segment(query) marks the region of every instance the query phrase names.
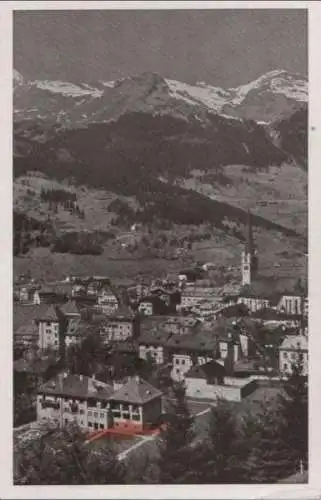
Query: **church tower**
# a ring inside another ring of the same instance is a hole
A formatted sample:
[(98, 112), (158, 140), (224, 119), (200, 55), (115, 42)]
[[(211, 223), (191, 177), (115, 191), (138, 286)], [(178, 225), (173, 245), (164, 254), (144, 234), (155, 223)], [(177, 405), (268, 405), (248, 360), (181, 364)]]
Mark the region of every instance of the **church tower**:
[(247, 229), (245, 246), (242, 252), (242, 285), (250, 285), (252, 281), (256, 276), (258, 264), (257, 253), (253, 240), (252, 227), (251, 214), (248, 210), (247, 223)]

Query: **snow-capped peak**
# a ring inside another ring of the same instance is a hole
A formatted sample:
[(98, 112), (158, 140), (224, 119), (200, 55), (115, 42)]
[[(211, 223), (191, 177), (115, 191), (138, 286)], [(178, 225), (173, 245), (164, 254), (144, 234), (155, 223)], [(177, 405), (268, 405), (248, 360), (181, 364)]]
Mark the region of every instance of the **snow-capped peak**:
[(194, 85), (186, 84), (176, 80), (166, 79), (170, 94), (174, 98), (186, 101), (187, 103), (195, 106), (200, 104), (204, 105), (211, 110), (219, 112), (226, 103), (227, 98), (229, 97), (229, 93), (218, 87), (211, 86), (204, 83)]
[(284, 70), (273, 70), (246, 84), (236, 88), (232, 88), (229, 90), (235, 94), (231, 104), (235, 106), (240, 104), (251, 91), (261, 89), (277, 94), (284, 94), (286, 97), (300, 101), (307, 101), (308, 97), (308, 85), (306, 79), (298, 75), (294, 75)]
[(49, 91), (53, 93), (61, 94), (65, 96), (72, 97), (78, 97), (87, 95), (93, 97), (101, 97), (103, 91), (97, 89), (86, 85), (80, 86), (69, 82), (55, 81), (48, 81), (46, 80), (42, 81), (36, 80), (30, 83), (40, 89)]

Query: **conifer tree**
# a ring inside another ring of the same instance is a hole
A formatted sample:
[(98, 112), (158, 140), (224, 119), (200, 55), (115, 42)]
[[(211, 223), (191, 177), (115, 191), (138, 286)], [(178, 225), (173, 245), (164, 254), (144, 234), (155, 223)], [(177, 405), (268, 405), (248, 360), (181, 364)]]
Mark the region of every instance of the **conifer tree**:
[(300, 351), (297, 361), (292, 366), (292, 373), (286, 382), (284, 387), (285, 391), (285, 395), (280, 397), (281, 409), (280, 414), (283, 418), (282, 439), (285, 443), (293, 452), (297, 469), (301, 460), (306, 464), (308, 457), (308, 393), (307, 378), (303, 372), (303, 355)]
[(189, 477), (194, 476), (194, 455), (193, 450), (190, 446), (195, 436), (193, 429), (193, 418), (190, 413), (187, 404), (185, 394), (185, 389), (183, 385), (177, 384), (173, 389), (174, 395), (174, 399), (168, 412), (168, 416), (166, 426), (160, 437), (159, 451), (160, 457), (158, 462), (159, 470), (159, 479), (161, 484), (182, 484), (192, 482)]

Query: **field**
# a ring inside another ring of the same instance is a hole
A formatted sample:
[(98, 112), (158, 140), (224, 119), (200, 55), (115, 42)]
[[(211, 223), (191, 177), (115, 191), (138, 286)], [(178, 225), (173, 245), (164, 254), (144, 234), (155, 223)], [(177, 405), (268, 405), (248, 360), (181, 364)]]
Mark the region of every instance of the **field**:
[(280, 167), (273, 167), (263, 170), (252, 170), (239, 164), (223, 167), (222, 173), (228, 178), (228, 184), (210, 182), (210, 175), (207, 180), (203, 177), (204, 173), (199, 171), (194, 172), (194, 176), (184, 182), (184, 187), (190, 188), (219, 201), (223, 201), (244, 209), (249, 209), (251, 212), (293, 229), (302, 234), (306, 234), (307, 230), (308, 197), (307, 178), (307, 173), (298, 166), (284, 165)]

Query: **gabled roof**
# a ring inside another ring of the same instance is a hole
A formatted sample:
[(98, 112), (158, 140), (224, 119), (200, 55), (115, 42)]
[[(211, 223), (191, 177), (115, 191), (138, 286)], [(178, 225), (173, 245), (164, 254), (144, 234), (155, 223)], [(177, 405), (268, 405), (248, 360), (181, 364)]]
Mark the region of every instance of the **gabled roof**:
[(14, 332), (14, 337), (18, 338), (29, 337), (38, 338), (39, 334), (39, 331), (37, 325), (33, 323), (28, 323), (24, 325), (22, 325), (17, 329)]
[(186, 373), (185, 378), (195, 378), (208, 380), (214, 377), (220, 377), (226, 375), (226, 370), (224, 366), (214, 361), (210, 361), (204, 364), (192, 366), (192, 368)]
[(38, 316), (37, 317), (36, 319), (39, 321), (55, 321), (55, 322), (59, 321), (59, 316), (57, 311), (57, 307), (53, 305), (50, 305), (45, 312)]
[(112, 385), (95, 380), (89, 377), (76, 374), (69, 374), (65, 378), (63, 372), (56, 377), (50, 380), (41, 386), (38, 391), (40, 393), (68, 396), (76, 398), (93, 398), (107, 401), (113, 393), (113, 389)]
[(79, 308), (77, 306), (75, 302), (70, 300), (71, 301), (69, 301), (61, 306), (60, 309), (63, 314), (68, 315), (78, 315), (80, 316)]
[(131, 377), (121, 388), (112, 395), (110, 399), (114, 401), (124, 402), (128, 403), (137, 404), (143, 404), (148, 402), (156, 398), (160, 398), (162, 396), (162, 392), (157, 389), (140, 377)]
[(194, 334), (177, 335), (173, 335), (167, 340), (166, 344), (170, 349), (183, 351), (185, 350), (198, 352), (202, 351), (206, 352), (210, 351), (214, 351), (217, 347), (217, 340), (214, 335), (212, 335), (210, 331), (204, 331)]
[(142, 344), (147, 345), (161, 345), (159, 346), (165, 345), (172, 334), (166, 330), (160, 329), (156, 329), (142, 332), (138, 339), (138, 342), (141, 346)]

